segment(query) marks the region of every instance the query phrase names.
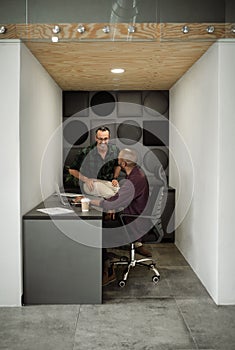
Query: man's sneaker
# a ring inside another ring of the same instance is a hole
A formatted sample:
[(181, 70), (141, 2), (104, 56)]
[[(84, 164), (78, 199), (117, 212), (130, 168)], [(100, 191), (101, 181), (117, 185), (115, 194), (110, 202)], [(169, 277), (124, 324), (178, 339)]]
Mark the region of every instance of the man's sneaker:
[(146, 257), (152, 257), (152, 256), (151, 252), (146, 249), (145, 249), (143, 245), (140, 246), (135, 248), (135, 252)]

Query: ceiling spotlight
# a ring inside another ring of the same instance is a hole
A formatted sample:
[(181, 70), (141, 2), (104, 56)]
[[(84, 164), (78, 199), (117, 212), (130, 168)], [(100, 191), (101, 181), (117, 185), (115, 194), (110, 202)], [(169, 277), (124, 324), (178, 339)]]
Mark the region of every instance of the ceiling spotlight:
[(51, 39), (51, 40), (53, 43), (57, 43), (59, 40), (60, 39), (56, 36), (53, 36)]
[(136, 29), (133, 25), (129, 25), (128, 27), (128, 31), (129, 33), (133, 33), (137, 30)]
[(55, 25), (53, 29), (52, 28), (52, 32), (55, 34), (58, 34), (60, 31), (60, 27), (57, 25)]
[(215, 30), (214, 26), (208, 26), (207, 29), (206, 29), (209, 34), (212, 34)]
[(5, 26), (1, 26), (0, 29), (0, 34), (4, 34), (6, 31), (6, 27)]
[(235, 26), (234, 24), (231, 28), (231, 32), (235, 34)]
[(189, 27), (185, 25), (184, 27), (183, 25), (182, 31), (185, 35), (186, 34), (189, 32)]
[(81, 33), (81, 34), (85, 32), (85, 28), (84, 25), (79, 25), (77, 29), (77, 32)]
[(104, 26), (102, 30), (104, 33), (109, 33), (110, 31), (110, 27), (108, 26)]
[(120, 74), (124, 72), (125, 70), (122, 68), (113, 68), (115, 69), (111, 69), (111, 72), (115, 74)]

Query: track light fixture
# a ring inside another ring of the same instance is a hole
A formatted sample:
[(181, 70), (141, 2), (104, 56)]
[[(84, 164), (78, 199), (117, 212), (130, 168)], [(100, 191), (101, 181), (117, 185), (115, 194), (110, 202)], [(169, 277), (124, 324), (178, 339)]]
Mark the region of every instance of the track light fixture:
[(5, 26), (1, 26), (0, 29), (0, 34), (4, 34), (6, 31), (6, 27)]
[(129, 25), (128, 28), (128, 33), (133, 33), (137, 30), (136, 29), (133, 25)]
[(104, 33), (109, 33), (110, 32), (110, 28), (107, 24), (107, 26), (104, 26), (102, 30), (103, 30)]
[(182, 32), (185, 34), (189, 33), (189, 27), (185, 25), (185, 26), (182, 27)]
[(209, 34), (210, 34), (214, 33), (215, 29), (214, 26), (208, 26), (207, 29), (206, 29)]
[(84, 25), (79, 25), (77, 29), (77, 32), (81, 33), (80, 34), (84, 33), (86, 29), (85, 29)]
[(57, 25), (55, 25), (53, 29), (52, 28), (52, 32), (55, 34), (58, 34), (60, 31), (60, 27)]

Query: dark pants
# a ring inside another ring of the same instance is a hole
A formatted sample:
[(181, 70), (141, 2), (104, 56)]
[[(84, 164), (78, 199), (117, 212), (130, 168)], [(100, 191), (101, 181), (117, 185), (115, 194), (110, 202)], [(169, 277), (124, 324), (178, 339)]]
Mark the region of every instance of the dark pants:
[[(119, 215), (116, 215), (116, 216), (115, 220), (109, 220), (105, 219), (105, 213), (103, 216), (102, 227), (104, 228), (103, 233), (104, 231), (103, 238), (103, 246), (109, 246), (109, 238), (112, 238), (112, 234), (111, 230), (110, 231), (110, 237), (108, 232), (109, 230), (110, 229), (116, 229), (123, 227), (122, 226), (121, 219), (120, 221)], [(104, 267), (108, 260), (109, 260), (109, 256), (106, 248), (102, 248), (102, 267), (104, 272)], [(111, 243), (110, 246), (111, 248)]]

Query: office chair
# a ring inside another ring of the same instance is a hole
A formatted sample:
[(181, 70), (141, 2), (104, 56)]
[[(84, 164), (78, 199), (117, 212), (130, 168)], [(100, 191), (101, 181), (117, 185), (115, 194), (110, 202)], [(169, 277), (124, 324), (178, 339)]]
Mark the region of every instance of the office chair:
[[(164, 235), (164, 232), (162, 227), (161, 216), (164, 207), (166, 196), (166, 180), (164, 175), (164, 171), (162, 165), (154, 170), (155, 180), (150, 196), (147, 208), (141, 216), (141, 219), (151, 220), (151, 226), (153, 226), (153, 230), (157, 237), (156, 243), (159, 243), (162, 239)], [(160, 274), (156, 267), (156, 262), (150, 258), (136, 259), (135, 254), (135, 246), (133, 241), (130, 245), (129, 258), (125, 256), (121, 257), (119, 261), (112, 262), (112, 265), (122, 265), (126, 266), (123, 277), (118, 284), (121, 288), (125, 286), (131, 268), (138, 266), (146, 267), (151, 270), (152, 270), (154, 274), (152, 280), (156, 285), (160, 279)], [(138, 218), (140, 215), (120, 214), (120, 218), (123, 226), (128, 235), (128, 227), (125, 223), (125, 218)], [(146, 263), (148, 260), (150, 263)]]

